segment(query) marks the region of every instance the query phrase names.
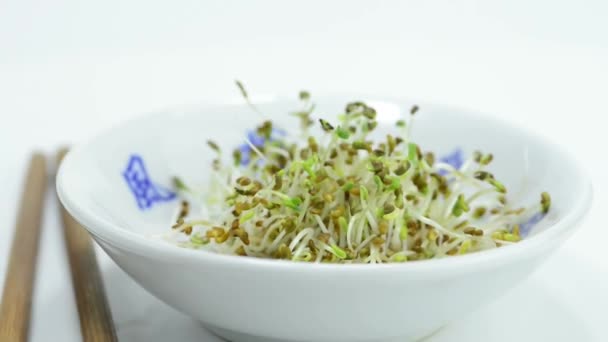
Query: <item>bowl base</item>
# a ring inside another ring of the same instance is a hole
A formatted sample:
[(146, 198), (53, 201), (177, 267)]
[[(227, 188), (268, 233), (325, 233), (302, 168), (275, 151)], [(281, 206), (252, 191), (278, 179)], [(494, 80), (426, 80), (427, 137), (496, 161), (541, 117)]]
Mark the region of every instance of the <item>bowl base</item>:
[[(260, 336), (256, 336), (236, 331), (224, 329), (203, 324), (205, 328), (212, 332), (212, 333), (225, 340), (231, 342), (312, 342), (314, 341), (295, 339), (283, 339), (271, 338)], [(423, 342), (440, 331), (444, 327), (441, 327), (428, 333), (416, 336), (408, 335), (381, 339), (363, 340), (358, 340), (355, 342)], [(315, 341), (313, 342), (335, 342), (337, 341)]]

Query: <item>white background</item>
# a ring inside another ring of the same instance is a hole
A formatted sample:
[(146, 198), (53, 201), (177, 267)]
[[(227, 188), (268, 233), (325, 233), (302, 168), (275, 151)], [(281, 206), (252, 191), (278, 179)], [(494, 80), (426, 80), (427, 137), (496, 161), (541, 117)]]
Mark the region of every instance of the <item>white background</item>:
[[(74, 144), (113, 124), (142, 113), (175, 105), (233, 100), (237, 94), (232, 83), (236, 77), (246, 82), (251, 93), (261, 98), (277, 93), (290, 94), (304, 87), (314, 94), (354, 91), (360, 93), (387, 94), (463, 107), (506, 118), (528, 127), (578, 153), (593, 178), (595, 198), (588, 218), (574, 237), (531, 278), (491, 306), (447, 328), (431, 340), (509, 341), (514, 340), (607, 341), (608, 333), (605, 329), (608, 281), (607, 228), (601, 215), (605, 212), (608, 168), (605, 125), (608, 109), (608, 4), (601, 1), (270, 1), (79, 1), (5, 0), (0, 2), (0, 202), (0, 279), (4, 274), (24, 169), (30, 150), (39, 148), (50, 154), (61, 144)], [(49, 193), (34, 304), (32, 341), (79, 341), (78, 325), (54, 197)], [(101, 261), (122, 340), (146, 341), (165, 336), (200, 336), (207, 341), (216, 341), (192, 322), (145, 295), (104, 257)]]

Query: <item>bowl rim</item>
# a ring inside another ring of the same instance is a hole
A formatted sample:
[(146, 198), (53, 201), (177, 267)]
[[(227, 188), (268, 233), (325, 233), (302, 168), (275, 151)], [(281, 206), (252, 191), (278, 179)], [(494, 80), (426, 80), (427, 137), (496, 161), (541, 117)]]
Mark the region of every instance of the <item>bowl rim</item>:
[[(554, 246), (574, 231), (590, 208), (593, 195), (591, 179), (587, 170), (582, 167), (577, 157), (563, 146), (551, 143), (549, 140), (525, 127), (493, 116), (482, 116), (479, 112), (451, 106), (445, 106), (432, 103), (425, 105), (432, 110), (447, 110), (469, 119), (494, 122), (510, 130), (515, 130), (552, 149), (564, 160), (568, 160), (581, 183), (573, 201), (575, 205), (568, 208), (563, 217), (544, 231), (505, 248), (500, 248), (452, 257), (401, 263), (361, 264), (311, 263), (228, 255), (210, 251), (181, 248), (168, 243), (125, 230), (97, 215), (90, 209), (78, 204), (67, 191), (66, 169), (72, 168), (75, 162), (88, 146), (110, 134), (114, 129), (168, 115), (189, 114), (194, 111), (209, 110), (213, 108), (242, 107), (247, 105), (224, 104), (206, 104), (195, 106), (184, 106), (140, 115), (101, 132), (68, 152), (58, 170), (56, 177), (56, 189), (59, 199), (68, 212), (85, 227), (94, 238), (136, 254), (155, 259), (177, 263), (189, 262), (218, 263), (225, 267), (241, 268), (246, 266), (275, 269), (283, 271), (344, 273), (349, 272), (382, 272), (391, 271), (425, 273), (435, 273), (440, 269), (442, 274), (461, 271), (465, 269), (484, 267), (494, 267), (532, 255)], [(385, 100), (403, 104), (404, 99), (385, 97), (381, 97)], [(340, 96), (332, 95), (316, 99), (335, 100)], [(271, 105), (283, 102), (281, 98), (270, 102)]]

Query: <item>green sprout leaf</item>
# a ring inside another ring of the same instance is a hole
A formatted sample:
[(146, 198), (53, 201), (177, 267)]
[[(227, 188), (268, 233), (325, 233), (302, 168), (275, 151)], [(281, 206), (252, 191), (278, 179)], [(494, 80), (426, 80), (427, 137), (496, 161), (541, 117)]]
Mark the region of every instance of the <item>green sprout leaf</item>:
[(345, 192), (347, 192), (354, 188), (355, 186), (355, 184), (351, 182), (348, 182), (344, 184), (342, 188)]
[(367, 201), (367, 200), (369, 197), (369, 193), (367, 189), (364, 185), (360, 185), (360, 197), (363, 201)]
[(297, 197), (295, 197), (283, 201), (283, 205), (295, 211), (300, 211), (300, 206), (302, 202), (301, 198)]
[(340, 259), (345, 259), (347, 256), (346, 252), (335, 244), (334, 243), (331, 247), (332, 254), (333, 254)]
[(197, 246), (201, 246), (205, 245), (209, 243), (209, 239), (201, 237), (200, 235), (196, 234), (192, 234), (191, 238), (190, 236), (190, 241), (193, 245)]
[(409, 143), (408, 146), (408, 159), (412, 166), (417, 167), (419, 159), (418, 161), (417, 145), (414, 143)]
[(401, 253), (396, 253), (398, 254), (393, 255), (392, 260), (395, 262), (406, 262), (407, 260), (407, 256), (405, 254)]
[(239, 223), (242, 224), (250, 220), (255, 216), (255, 211), (253, 210), (249, 210), (251, 211), (247, 211), (245, 214), (241, 215), (240, 220), (239, 218)]
[(399, 232), (399, 236), (401, 241), (403, 241), (407, 240), (409, 231), (408, 230), (407, 225), (403, 224), (402, 225)]
[(338, 126), (336, 130), (336, 135), (340, 138), (345, 140), (349, 138), (350, 137), (350, 133), (349, 131), (345, 129), (340, 126)]
[(384, 186), (384, 185), (381, 179), (378, 175), (375, 175), (373, 178), (374, 183), (376, 184), (377, 190), (377, 191), (381, 192)]
[(507, 191), (506, 187), (500, 182), (497, 180), (493, 178), (487, 180), (488, 182), (489, 183), (494, 186), (497, 191), (501, 193), (506, 193)]
[(460, 247), (459, 248), (458, 253), (461, 254), (466, 254), (469, 250), (471, 246), (471, 240), (464, 240), (466, 241), (462, 242)]
[(387, 189), (388, 191), (392, 191), (396, 190), (401, 187), (401, 182), (399, 178), (397, 177), (392, 177), (391, 180), (391, 182)]
[(340, 228), (343, 232), (346, 232), (347, 230), (348, 224), (345, 218), (346, 217), (340, 216), (342, 217), (339, 217), (338, 221)]

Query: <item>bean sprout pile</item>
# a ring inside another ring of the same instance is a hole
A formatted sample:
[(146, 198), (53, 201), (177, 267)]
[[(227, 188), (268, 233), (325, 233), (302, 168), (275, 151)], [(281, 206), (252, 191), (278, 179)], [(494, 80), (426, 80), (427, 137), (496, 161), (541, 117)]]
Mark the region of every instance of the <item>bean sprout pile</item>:
[[(224, 155), (222, 147), (209, 140), (210, 153), (217, 155), (212, 164), (212, 181), (205, 191), (196, 191), (179, 177), (174, 178), (175, 188), (183, 199), (167, 239), (183, 247), (235, 255), (309, 262), (338, 263), (380, 263), (413, 261), (465, 254), (513, 244), (521, 240), (519, 223), (539, 213), (549, 212), (551, 201), (549, 193), (543, 192), (538, 203), (527, 207), (515, 206), (506, 197), (507, 189), (487, 168), (493, 160), (493, 154), (476, 151), (458, 168), (436, 159), (432, 152), (424, 150), (411, 139), (412, 124), (420, 109), (414, 105), (409, 111), (409, 117), (395, 122), (394, 133), (375, 140), (370, 137), (377, 127), (376, 110), (363, 102), (349, 102), (335, 120), (312, 117), (315, 107), (308, 92), (299, 93), (302, 109), (292, 114), (300, 122), (301, 136), (287, 136), (269, 120), (264, 120), (245, 141), (247, 149), (237, 148), (228, 156)], [(250, 100), (242, 84), (237, 82), (242, 95), (253, 110), (261, 113)], [(203, 211), (192, 215), (192, 202), (201, 204)]]

